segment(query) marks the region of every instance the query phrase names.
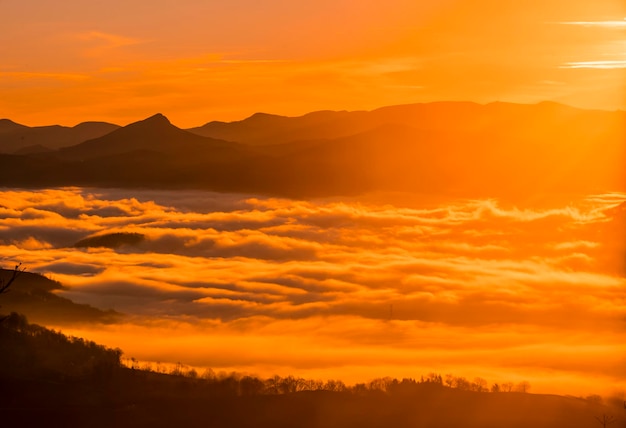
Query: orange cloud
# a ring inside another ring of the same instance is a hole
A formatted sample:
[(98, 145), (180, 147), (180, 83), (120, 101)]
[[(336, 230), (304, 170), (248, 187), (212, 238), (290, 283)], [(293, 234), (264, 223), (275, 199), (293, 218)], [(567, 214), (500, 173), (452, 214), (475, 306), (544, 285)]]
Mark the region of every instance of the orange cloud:
[[(590, 388), (589, 377), (600, 376), (609, 384), (617, 381), (623, 341), (623, 289), (626, 283), (611, 263), (614, 214), (626, 196), (618, 193), (584, 197), (561, 208), (513, 207), (494, 200), (451, 201), (434, 205), (413, 206), (352, 201), (302, 201), (195, 192), (135, 191), (73, 188), (42, 191), (1, 191), (3, 216), (0, 220), (0, 247), (6, 263), (22, 262), (29, 270), (47, 273), (68, 287), (59, 293), (76, 301), (127, 313), (126, 325), (101, 328), (62, 326), (66, 330), (124, 348), (127, 354), (144, 360), (176, 362), (227, 370), (251, 370), (262, 374), (293, 373), (364, 380), (364, 374), (415, 376), (435, 370), (504, 380), (526, 376), (549, 390), (546, 372), (552, 372), (568, 387)], [(72, 247), (80, 238), (112, 232), (135, 232), (146, 236), (143, 242), (117, 249)], [(607, 364), (599, 368), (593, 364), (602, 354)]]

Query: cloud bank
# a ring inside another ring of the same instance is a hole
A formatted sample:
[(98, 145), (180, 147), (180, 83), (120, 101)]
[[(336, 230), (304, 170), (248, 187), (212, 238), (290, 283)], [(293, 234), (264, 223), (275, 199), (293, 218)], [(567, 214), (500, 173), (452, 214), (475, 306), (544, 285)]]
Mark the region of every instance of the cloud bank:
[[(63, 330), (121, 347), (129, 355), (149, 361), (181, 361), (195, 366), (269, 374), (299, 374), (357, 381), (385, 375), (414, 376), (433, 371), (500, 380), (528, 379), (539, 389), (557, 392), (595, 388), (623, 383), (625, 363), (626, 283), (620, 263), (624, 255), (615, 213), (626, 194), (593, 195), (548, 208), (507, 206), (494, 200), (468, 200), (386, 204), (363, 199), (302, 201), (193, 191), (173, 192), (65, 188), (32, 191), (7, 189), (0, 191), (0, 244), (5, 268), (19, 261), (31, 271), (45, 273), (68, 287), (60, 293), (72, 300), (129, 314), (124, 324), (102, 327), (62, 326)], [(138, 233), (146, 237), (143, 241), (114, 248), (73, 248), (81, 239), (111, 233)]]

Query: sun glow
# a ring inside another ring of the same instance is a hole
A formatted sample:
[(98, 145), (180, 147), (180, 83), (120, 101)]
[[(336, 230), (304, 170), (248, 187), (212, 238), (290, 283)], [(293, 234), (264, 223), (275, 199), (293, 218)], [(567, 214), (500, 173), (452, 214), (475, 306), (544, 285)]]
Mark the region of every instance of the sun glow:
[[(315, 415), (309, 426), (560, 426), (590, 426), (607, 423), (608, 408), (621, 413), (626, 386), (626, 40), (626, 5), (623, 0), (544, 0), (540, 1), (466, 0), (168, 1), (110, 0), (106, 2), (21, 0), (0, 2), (0, 266), (18, 270), (0, 272), (0, 337), (12, 341), (0, 353), (0, 384), (10, 391), (8, 424), (46, 425), (23, 422), (23, 416), (51, 420), (102, 418), (97, 426), (143, 426), (150, 417), (162, 425), (188, 426), (180, 418), (226, 427), (241, 414), (255, 426), (295, 425), (288, 423), (256, 423), (264, 417)], [(302, 379), (331, 380), (327, 388), (280, 389), (276, 375), (308, 385), (327, 385)], [(139, 367), (170, 368), (172, 376), (135, 370)], [(123, 350), (128, 369), (119, 363), (120, 350), (107, 350), (81, 338)], [(77, 337), (69, 339), (26, 322), (33, 322)], [(404, 405), (406, 412), (391, 424), (386, 418)], [(338, 394), (340, 382), (363, 385)], [(71, 346), (85, 357), (79, 364), (67, 351)], [(12, 279), (25, 267), (22, 284)], [(258, 382), (252, 395), (246, 381)]]
[[(73, 0), (59, 4), (44, 4), (32, 9), (21, 3), (6, 5), (3, 19), (0, 115), (31, 125), (57, 123), (72, 125), (87, 120), (103, 120), (125, 125), (167, 107), (167, 113), (182, 127), (198, 126), (209, 120), (237, 120), (259, 111), (295, 116), (319, 109), (354, 110), (371, 109), (385, 105), (446, 100), (533, 102), (552, 100), (588, 108), (625, 109), (624, 98), (613, 95), (624, 90), (624, 78), (607, 73), (623, 67), (624, 4), (616, 0), (605, 0), (595, 3), (551, 1), (521, 7), (491, 0), (472, 2), (461, 0), (418, 3), (402, 0), (377, 4), (352, 0), (316, 2), (315, 7), (298, 1), (288, 6), (274, 1), (261, 6), (245, 0), (232, 5), (202, 4), (190, 0), (155, 8), (138, 1), (124, 2), (125, 14), (110, 15), (115, 2), (103, 7)], [(568, 70), (593, 70), (594, 75), (570, 74)], [(544, 85), (547, 80), (560, 85)]]

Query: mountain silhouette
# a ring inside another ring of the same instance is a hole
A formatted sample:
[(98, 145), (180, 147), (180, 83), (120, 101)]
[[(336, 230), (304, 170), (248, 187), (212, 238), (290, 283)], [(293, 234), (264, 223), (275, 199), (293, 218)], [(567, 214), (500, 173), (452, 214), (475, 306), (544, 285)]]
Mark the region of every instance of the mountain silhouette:
[(59, 154), (63, 159), (84, 160), (119, 155), (141, 151), (174, 155), (178, 158), (187, 155), (196, 155), (200, 153), (217, 155), (235, 154), (237, 144), (199, 136), (183, 130), (175, 126), (163, 115), (159, 113), (141, 121), (136, 122), (116, 130), (104, 136), (86, 141), (77, 145), (59, 150)]
[(200, 127), (192, 128), (188, 130), (196, 134), (208, 137), (225, 139), (231, 141), (236, 141), (252, 145), (260, 145), (279, 144), (302, 140), (332, 138), (362, 132), (371, 128), (372, 124), (365, 121), (366, 112), (343, 112), (321, 111), (312, 113), (299, 117), (287, 117), (262, 113), (257, 113), (244, 120), (229, 123), (216, 121), (210, 122)]
[(544, 123), (561, 130), (571, 125), (576, 129), (588, 133), (590, 128), (602, 127), (624, 119), (624, 112), (612, 112), (584, 110), (552, 102), (542, 102), (534, 105), (498, 102), (482, 105), (470, 102), (433, 102), (383, 107), (372, 111), (337, 112), (329, 111), (319, 111), (296, 117), (288, 117), (258, 113), (246, 119), (227, 123), (214, 121), (188, 130), (199, 135), (256, 145), (273, 145), (305, 140), (314, 140), (345, 137), (369, 131), (388, 124), (405, 125), (424, 130), (448, 130), (453, 129), (459, 132), (471, 132), (493, 130), (512, 132), (514, 130), (527, 132)]
[(351, 195), (372, 191), (403, 191), (467, 197), (503, 197), (520, 200), (536, 194), (612, 191), (626, 191), (626, 180), (623, 162), (626, 158), (625, 133), (626, 113), (579, 109), (551, 102), (529, 105), (505, 103), (478, 104), (466, 102), (440, 102), (385, 107), (369, 112), (316, 112), (294, 118), (258, 113), (240, 122), (215, 122), (190, 130), (179, 129), (161, 113), (115, 130), (103, 136), (52, 152), (43, 153), (35, 148), (23, 155), (0, 155), (0, 185), (41, 186), (77, 185), (162, 188), (193, 188), (297, 197)]
[(0, 134), (17, 131), (24, 130), (28, 128), (27, 126), (19, 124), (8, 119), (0, 119)]
[[(339, 193), (358, 193), (371, 190), (385, 190), (451, 194), (458, 197), (477, 197), (494, 196), (512, 198), (528, 197), (537, 193), (603, 191), (607, 189), (625, 189), (626, 182), (622, 166), (626, 156), (624, 137), (625, 113), (580, 110), (554, 103), (523, 105), (495, 103), (484, 106), (470, 103), (432, 103), (434, 104), (389, 107), (373, 111), (369, 130), (344, 137), (302, 141), (259, 147), (263, 152), (277, 157), (273, 167), (285, 176), (277, 182), (285, 183), (296, 196), (301, 188), (322, 197), (330, 189)], [(354, 119), (342, 122), (355, 124)], [(361, 111), (353, 117), (364, 116)]]
[(56, 125), (49, 126), (31, 127), (25, 126), (3, 118), (0, 122), (0, 153), (22, 153), (43, 152), (69, 146), (75, 145), (89, 139), (96, 138), (105, 135), (119, 127), (118, 125), (102, 122), (85, 122), (72, 127), (67, 127)]

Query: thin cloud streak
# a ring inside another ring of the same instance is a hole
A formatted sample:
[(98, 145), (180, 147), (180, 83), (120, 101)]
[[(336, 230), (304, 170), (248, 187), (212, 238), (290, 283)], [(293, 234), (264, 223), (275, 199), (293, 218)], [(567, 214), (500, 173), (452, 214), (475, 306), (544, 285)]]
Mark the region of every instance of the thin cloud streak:
[(626, 68), (626, 60), (600, 60), (596, 61), (587, 61), (569, 62), (565, 64), (562, 68), (567, 68), (578, 69), (582, 68), (595, 69), (619, 69)]
[(580, 21), (562, 22), (559, 24), (580, 26), (589, 27), (598, 27), (614, 29), (626, 29), (626, 18), (621, 21), (617, 20), (597, 21)]

